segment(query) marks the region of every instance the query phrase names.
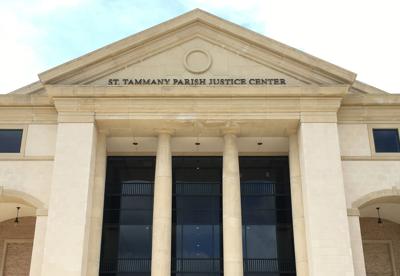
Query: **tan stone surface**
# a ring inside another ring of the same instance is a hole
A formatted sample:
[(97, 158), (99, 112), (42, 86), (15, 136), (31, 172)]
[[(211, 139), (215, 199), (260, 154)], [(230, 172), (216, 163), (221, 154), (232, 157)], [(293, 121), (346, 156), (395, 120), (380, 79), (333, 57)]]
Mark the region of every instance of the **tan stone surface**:
[(243, 270), (242, 226), (240, 187), (240, 177), (238, 152), (236, 135), (229, 130), (224, 135), (223, 169), (222, 209), (223, 211), (223, 238), (224, 274), (232, 276), (243, 276)]
[(38, 214), (36, 218), (36, 222), (35, 229), (33, 244), (31, 263), (29, 276), (34, 276), (41, 275), (41, 270), (43, 261), (43, 257), (45, 242), (47, 222), (47, 213), (46, 215), (42, 215)]
[(29, 197), (33, 197), (41, 202), (41, 204), (47, 205), (49, 199), (53, 165), (52, 161), (43, 160), (35, 161), (32, 160), (28, 161), (10, 161), (0, 160), (0, 188), (25, 194)]
[[(237, 186), (237, 150), (246, 155), (286, 155), (288, 150), (287, 136), (296, 132), (299, 122), (302, 126), (299, 135), (301, 175), (292, 171), (293, 187), (293, 204), (299, 207), (302, 200), (304, 207), (304, 216), (298, 208), (293, 212), (299, 275), (306, 274), (306, 254), (300, 250), (307, 248), (309, 276), (353, 276), (350, 241), (359, 243), (356, 220), (347, 221), (346, 210), (360, 200), (380, 191), (392, 191), (400, 189), (400, 155), (394, 156), (392, 162), (385, 156), (372, 156), (368, 146), (367, 124), (400, 124), (400, 96), (389, 94), (356, 81), (353, 73), (214, 16), (200, 10), (195, 10), (186, 14), (110, 45), (40, 74), (41, 81), (20, 89), (11, 94), (0, 96), (0, 127), (11, 125), (27, 129), (25, 152), (11, 157), (0, 154), (0, 192), (9, 199), (16, 195), (37, 208), (49, 208), (49, 216), (39, 218), (35, 241), (32, 273), (40, 273), (39, 265), (43, 256), (43, 275), (97, 275), (102, 208), (102, 193), (104, 178), (104, 145), (95, 151), (97, 129), (107, 132), (113, 146), (109, 153), (127, 155), (138, 153), (121, 144), (134, 137), (143, 137), (143, 152), (153, 156), (156, 151), (156, 128), (165, 127), (176, 129), (176, 139), (168, 147), (168, 151), (183, 154), (222, 154), (223, 144), (219, 129), (228, 122), (234, 122), (239, 126), (242, 136), (230, 150), (228, 165), (235, 170), (229, 169), (225, 181)], [(114, 78), (286, 78), (286, 86), (170, 86), (107, 86), (107, 79)], [(241, 274), (240, 211), (240, 199), (237, 190), (232, 189), (225, 195), (228, 203), (224, 208), (231, 219), (223, 224), (232, 230), (224, 237), (227, 248), (225, 269), (228, 276)], [(156, 202), (163, 207), (155, 232), (153, 244), (163, 244), (155, 252), (161, 273), (168, 274), (170, 253), (168, 244), (170, 237), (169, 207), (170, 197), (161, 195)], [(199, 56), (191, 56), (184, 62), (185, 55), (193, 50), (211, 56), (210, 67), (201, 73), (196, 73), (196, 68), (208, 67), (208, 61)], [(158, 183), (169, 183), (171, 177), (163, 171), (158, 174)], [(192, 143), (199, 137), (207, 137), (198, 150)], [(261, 149), (254, 142), (267, 136)], [(101, 159), (94, 157), (96, 151), (103, 152)], [(169, 195), (168, 187), (160, 193)], [(359, 256), (353, 261), (359, 266)], [(305, 234), (300, 230), (305, 224)], [(301, 242), (305, 235), (307, 244)]]
[[(129, 76), (133, 76), (138, 79), (142, 78), (146, 79), (177, 78), (240, 78), (262, 78), (285, 79), (285, 83), (292, 86), (305, 84), (289, 75), (288, 75), (273, 69), (264, 64), (262, 64), (242, 55), (239, 55), (231, 49), (215, 43), (210, 42), (202, 38), (195, 37), (190, 40), (174, 47), (163, 51), (140, 62), (136, 62), (121, 70), (96, 80), (89, 84), (96, 85), (107, 85), (109, 79), (125, 79)], [(197, 49), (208, 52), (212, 60), (211, 68), (202, 74), (194, 74), (186, 69), (184, 65), (184, 57), (187, 52), (194, 49)]]
[(362, 236), (364, 243), (364, 251), (367, 273), (368, 276), (390, 276), (394, 275), (393, 270), (391, 255), (392, 254), (395, 265), (397, 275), (400, 275), (400, 225), (387, 220), (383, 220), (383, 224), (377, 224), (377, 218), (360, 218)]
[(89, 238), (92, 192), (94, 177), (95, 157), (96, 135), (96, 129), (93, 123), (61, 123), (58, 125), (56, 149), (50, 199), (43, 260), (42, 273), (43, 276), (65, 275), (74, 276), (80, 276), (85, 274), (87, 267)]
[(6, 256), (4, 264), (4, 268), (3, 275), (6, 276), (26, 276), (29, 274), (29, 270), (31, 258), (32, 247), (32, 243), (27, 243), (11, 242), (7, 244), (6, 252)]
[(101, 246), (102, 228), (103, 216), (104, 196), (105, 188), (106, 166), (107, 157), (106, 144), (106, 135), (103, 133), (98, 133), (97, 137), (95, 173), (93, 189), (91, 212), (91, 218), (89, 240), (87, 276), (99, 276), (100, 254)]
[(174, 47), (194, 38), (201, 38), (209, 41), (216, 45), (220, 45), (232, 51), (238, 55), (256, 58), (259, 63), (265, 62), (281, 71), (287, 72), (306, 82), (315, 84), (326, 83), (353, 83), (356, 75), (351, 72), (268, 38), (238, 26), (201, 10), (196, 9), (138, 34), (131, 36), (72, 61), (39, 74), (40, 79), (42, 83), (87, 83), (94, 79), (98, 78), (101, 74), (106, 75), (110, 72), (114, 72), (133, 63), (141, 62), (165, 49)]
[(340, 156), (339, 141), (336, 123), (304, 123), (300, 125), (299, 135), (299, 154), (300, 158), (305, 223), (306, 221), (306, 232), (309, 263), (309, 270), (310, 276), (335, 276), (340, 275), (353, 276), (354, 272), (349, 229)]
[(299, 157), (298, 137), (296, 133), (289, 136), (289, 150), (290, 182), (292, 207), (293, 229), (296, 264), (296, 276), (309, 276), (309, 270), (306, 235), (304, 213), (303, 195), (301, 179), (301, 173)]
[(26, 142), (25, 155), (28, 156), (54, 156), (55, 150), (56, 139), (57, 129), (57, 125), (55, 124), (51, 125), (47, 124), (35, 125), (37, 124), (30, 124), (27, 131), (28, 131)]
[(370, 156), (371, 154), (370, 145), (369, 141), (368, 128), (366, 124), (338, 124), (339, 139), (340, 143), (341, 155), (344, 156)]
[(362, 241), (359, 216), (358, 210), (354, 211), (354, 212), (358, 214), (348, 214), (349, 227), (352, 251), (353, 263), (354, 268), (355, 276), (365, 276), (366, 274), (363, 246)]
[[(3, 271), (3, 276), (28, 276), (30, 267), (32, 250), (32, 245), (35, 228), (35, 217), (22, 217), (17, 227), (14, 223), (14, 219), (8, 220), (0, 223), (0, 272)], [(6, 255), (2, 256), (5, 251)], [(5, 244), (7, 248), (4, 248)], [(4, 267), (1, 267), (2, 263)]]
[(347, 207), (351, 208), (354, 203), (362, 197), (374, 192), (385, 190), (400, 189), (400, 161), (342, 161), (343, 173), (343, 177), (345, 185)]
[(171, 246), (172, 224), (172, 167), (171, 144), (171, 130), (163, 130), (159, 133), (158, 140), (154, 186), (154, 199), (153, 214), (152, 237), (152, 251), (151, 274), (153, 276), (165, 276), (170, 275), (171, 267)]

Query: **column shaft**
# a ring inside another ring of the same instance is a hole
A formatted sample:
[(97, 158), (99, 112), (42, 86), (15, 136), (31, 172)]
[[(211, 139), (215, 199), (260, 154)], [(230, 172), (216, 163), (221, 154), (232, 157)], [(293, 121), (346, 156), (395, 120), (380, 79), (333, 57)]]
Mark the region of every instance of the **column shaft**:
[(354, 276), (354, 271), (351, 250), (350, 236), (347, 217), (347, 211), (340, 153), (338, 132), (336, 123), (301, 123), (299, 133), (299, 150), (303, 199), (309, 270), (309, 276), (336, 276), (340, 275), (345, 276)]
[(45, 241), (42, 270), (42, 276), (81, 276), (86, 275), (87, 267), (90, 222), (91, 200), (95, 160), (96, 130), (94, 123), (59, 123), (58, 126), (55, 159), (54, 164)]
[(47, 214), (45, 215), (37, 215), (36, 217), (35, 230), (33, 246), (31, 262), (30, 271), (30, 276), (34, 276), (41, 275), (41, 271), (43, 258), (43, 254), (45, 241), (46, 230), (47, 218)]
[(240, 178), (238, 152), (236, 141), (236, 136), (233, 134), (225, 134), (224, 139), (223, 166), (223, 241), (224, 263), (224, 275), (235, 276), (243, 276), (243, 263), (242, 240), (242, 228), (241, 205)]
[(289, 156), (290, 174), (291, 194), (292, 210), (293, 224), (294, 244), (295, 248), (296, 268), (296, 276), (308, 276), (308, 266), (307, 247), (306, 238), (304, 217), (303, 196), (301, 184), (301, 176), (299, 159), (298, 142), (298, 138), (297, 134), (294, 134), (289, 137)]
[(366, 271), (363, 248), (362, 240), (361, 231), (360, 227), (359, 214), (349, 214), (348, 217), (350, 231), (351, 243), (355, 276), (364, 276), (366, 275)]
[(99, 276), (100, 255), (102, 232), (103, 212), (105, 187), (106, 167), (107, 158), (106, 145), (106, 135), (103, 133), (98, 133), (97, 139), (95, 169), (94, 182), (92, 192), (93, 193), (92, 200), (91, 213), (90, 234), (88, 258), (88, 269), (87, 276)]
[(158, 144), (156, 162), (156, 167), (154, 189), (153, 221), (152, 244), (152, 255), (151, 272), (152, 276), (166, 276), (171, 274), (171, 243), (172, 211), (172, 162), (171, 158), (170, 133), (160, 133), (158, 139)]

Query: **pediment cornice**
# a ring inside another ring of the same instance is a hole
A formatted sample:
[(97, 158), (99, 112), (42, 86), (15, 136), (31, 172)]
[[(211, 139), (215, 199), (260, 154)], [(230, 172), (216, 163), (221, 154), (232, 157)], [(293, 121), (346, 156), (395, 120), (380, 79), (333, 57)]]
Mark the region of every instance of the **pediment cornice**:
[(134, 35), (114, 43), (76, 59), (39, 74), (40, 79), (43, 84), (89, 84), (97, 79), (140, 62), (193, 39), (198, 38), (218, 46), (238, 55), (294, 78), (306, 85), (353, 84), (356, 75), (351, 72), (261, 35), (215, 16), (197, 9)]

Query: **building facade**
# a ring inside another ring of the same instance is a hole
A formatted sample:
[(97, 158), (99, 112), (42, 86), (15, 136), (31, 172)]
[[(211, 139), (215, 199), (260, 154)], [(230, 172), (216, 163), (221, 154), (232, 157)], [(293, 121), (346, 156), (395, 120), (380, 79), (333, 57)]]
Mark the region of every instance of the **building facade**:
[(94, 275), (174, 275), (178, 276), (191, 275), (270, 275), (329, 276), (400, 275), (400, 97), (359, 82), (353, 73), (202, 11), (195, 10), (39, 74), (39, 81), (0, 97), (0, 275), (63, 276)]

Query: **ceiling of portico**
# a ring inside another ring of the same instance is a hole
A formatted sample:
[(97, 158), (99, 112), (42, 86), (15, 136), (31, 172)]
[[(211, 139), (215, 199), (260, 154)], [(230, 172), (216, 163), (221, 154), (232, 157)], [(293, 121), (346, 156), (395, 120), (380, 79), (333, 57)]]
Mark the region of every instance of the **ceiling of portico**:
[(17, 209), (17, 207), (20, 207), (19, 216), (20, 217), (32, 216), (36, 216), (36, 211), (33, 207), (19, 203), (11, 202), (4, 202), (0, 200), (0, 222), (2, 222), (16, 217)]
[(372, 203), (368, 205), (361, 208), (360, 209), (360, 213), (361, 217), (373, 217), (377, 218), (378, 217), (376, 208), (379, 207), (380, 209), (380, 214), (381, 218), (389, 220), (397, 223), (400, 224), (400, 200), (397, 196), (397, 200), (390, 201), (378, 203), (379, 202)]

